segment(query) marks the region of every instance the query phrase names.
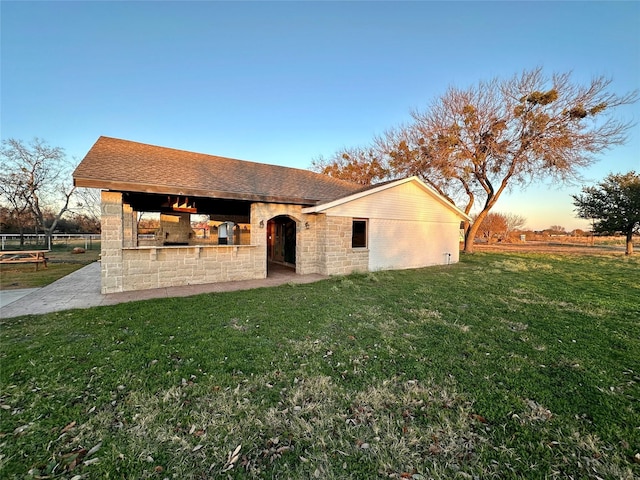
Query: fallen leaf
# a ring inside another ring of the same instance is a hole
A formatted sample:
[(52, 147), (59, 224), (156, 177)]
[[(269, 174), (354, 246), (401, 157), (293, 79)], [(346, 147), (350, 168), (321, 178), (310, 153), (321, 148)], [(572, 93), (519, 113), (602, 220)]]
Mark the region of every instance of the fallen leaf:
[(19, 435), (23, 433), (28, 429), (29, 425), (24, 425), (17, 427), (13, 432), (14, 435)]
[(100, 442), (97, 444), (88, 451), (87, 456), (88, 457), (94, 454), (101, 448), (102, 444), (102, 442)]
[(472, 418), (482, 423), (488, 423), (488, 421), (482, 416), (478, 414), (471, 414), (471, 418)]
[(65, 433), (72, 429), (72, 428), (76, 426), (76, 422), (75, 420), (62, 429), (62, 433)]
[(229, 458), (229, 459), (228, 463), (233, 464), (237, 461), (241, 447), (241, 445), (238, 445), (231, 455), (230, 453)]

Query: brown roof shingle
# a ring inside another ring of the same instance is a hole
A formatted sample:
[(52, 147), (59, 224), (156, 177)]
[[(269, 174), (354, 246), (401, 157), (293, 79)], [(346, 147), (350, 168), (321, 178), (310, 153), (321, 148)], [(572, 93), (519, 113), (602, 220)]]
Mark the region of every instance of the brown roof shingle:
[(75, 186), (123, 191), (185, 195), (269, 202), (313, 205), (343, 197), (359, 190), (363, 186), (306, 170), (257, 163), (151, 145), (108, 137), (101, 136), (92, 147), (73, 173)]

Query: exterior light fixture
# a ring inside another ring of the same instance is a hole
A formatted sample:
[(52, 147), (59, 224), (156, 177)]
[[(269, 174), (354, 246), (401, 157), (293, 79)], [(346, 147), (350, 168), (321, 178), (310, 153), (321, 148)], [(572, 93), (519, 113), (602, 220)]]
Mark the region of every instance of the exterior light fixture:
[(305, 223), (304, 225), (307, 230), (308, 228), (309, 230), (310, 226), (309, 222), (305, 222)]
[(264, 228), (264, 220), (260, 220), (259, 224), (259, 228)]

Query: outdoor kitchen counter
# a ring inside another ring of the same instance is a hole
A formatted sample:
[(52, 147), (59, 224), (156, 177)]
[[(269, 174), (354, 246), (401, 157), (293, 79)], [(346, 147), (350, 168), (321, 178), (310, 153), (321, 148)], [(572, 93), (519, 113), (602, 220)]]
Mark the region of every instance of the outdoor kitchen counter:
[[(143, 246), (121, 248), (120, 264), (115, 264), (122, 279), (121, 291), (125, 291), (243, 280), (266, 278), (266, 251), (258, 245), (172, 245), (170, 246)], [(107, 266), (103, 271), (103, 278), (109, 282), (113, 275)]]
[(206, 252), (218, 251), (221, 255), (224, 252), (231, 252), (234, 257), (240, 252), (257, 249), (258, 245), (166, 245), (148, 246), (145, 245), (137, 247), (123, 247), (122, 252), (125, 256), (130, 255), (142, 254), (149, 251), (149, 256), (154, 259), (157, 259), (159, 254), (163, 252), (167, 254), (171, 252), (176, 253), (180, 251), (184, 251), (183, 255), (185, 254), (190, 257), (199, 258)]
[(247, 248), (245, 247), (253, 248), (259, 246), (254, 244), (246, 245), (229, 245), (195, 244), (190, 244), (188, 245), (144, 245), (133, 247), (123, 247), (123, 250), (144, 250), (167, 249), (181, 249), (204, 248)]

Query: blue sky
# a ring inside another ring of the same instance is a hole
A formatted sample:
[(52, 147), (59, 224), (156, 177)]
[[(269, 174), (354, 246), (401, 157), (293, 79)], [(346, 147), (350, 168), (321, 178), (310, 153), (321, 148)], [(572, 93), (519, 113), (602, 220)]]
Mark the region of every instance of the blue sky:
[[(65, 149), (70, 159), (80, 160), (100, 135), (272, 164), (308, 169), (313, 158), (328, 156), (341, 148), (369, 144), (375, 135), (409, 120), (411, 109), (423, 109), (450, 85), (465, 87), (496, 77), (505, 77), (540, 66), (548, 73), (573, 71), (574, 79), (586, 83), (597, 74), (613, 78), (612, 90), (621, 94), (640, 88), (640, 2), (150, 2), (58, 2), (1, 2), (1, 137), (29, 140), (36, 136)], [(530, 228), (540, 229), (555, 225), (585, 228), (587, 223), (574, 218), (571, 194), (580, 192), (580, 186), (561, 187), (535, 184), (524, 191), (513, 191), (499, 200), (495, 210), (524, 215)], [(640, 171), (640, 125), (629, 131), (629, 142), (602, 155), (597, 165), (583, 172), (586, 182), (596, 182), (611, 172)], [(640, 104), (618, 109), (616, 117), (640, 124)]]

